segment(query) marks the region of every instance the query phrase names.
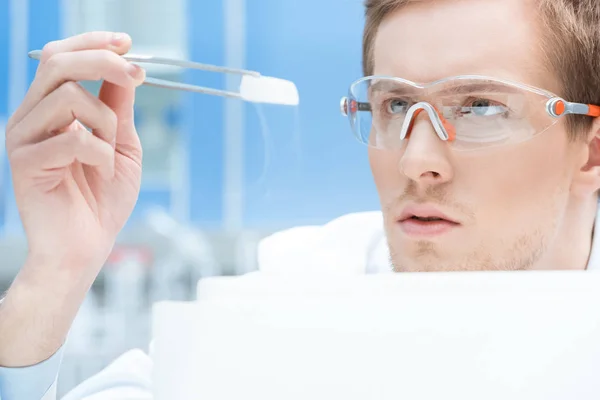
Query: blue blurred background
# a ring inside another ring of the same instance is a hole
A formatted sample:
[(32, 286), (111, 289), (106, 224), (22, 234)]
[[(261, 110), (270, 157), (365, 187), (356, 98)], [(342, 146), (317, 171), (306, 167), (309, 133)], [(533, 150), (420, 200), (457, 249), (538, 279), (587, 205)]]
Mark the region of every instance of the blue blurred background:
[[(0, 7), (0, 122), (14, 111), (34, 76), (37, 63), (26, 58), (27, 50), (42, 48), (46, 42), (88, 30), (113, 30), (129, 32), (134, 41), (134, 52), (190, 58), (195, 61), (254, 69), (264, 74), (288, 79), (297, 83), (301, 101), (299, 109), (274, 106), (257, 107), (237, 101), (199, 95), (175, 94), (159, 89), (139, 90), (145, 99), (137, 107), (138, 129), (146, 148), (144, 184), (133, 220), (141, 217), (147, 207), (159, 205), (181, 220), (208, 229), (279, 229), (300, 224), (322, 223), (345, 213), (377, 208), (377, 201), (371, 180), (365, 150), (352, 138), (347, 121), (339, 114), (339, 101), (352, 81), (360, 76), (360, 49), (363, 20), (362, 0), (297, 1), (257, 0), (4, 0)], [(218, 74), (151, 69), (148, 73), (214, 87), (235, 89), (235, 79)], [(3, 203), (0, 221), (6, 234), (20, 230), (10, 189), (9, 176), (5, 163), (2, 185)], [(266, 121), (266, 131), (260, 124), (261, 113)]]
[[(41, 48), (48, 42), (87, 31), (102, 30), (126, 32), (134, 39), (132, 52), (249, 69), (295, 82), (300, 94), (300, 107), (255, 106), (240, 101), (146, 87), (139, 88), (136, 104), (136, 124), (144, 149), (143, 184), (136, 210), (116, 243), (115, 250), (90, 291), (69, 336), (59, 387), (59, 396), (100, 369), (125, 350), (136, 347), (147, 349), (150, 337), (151, 305), (158, 300), (193, 300), (198, 279), (208, 276), (241, 274), (258, 269), (256, 253), (259, 241), (274, 231), (300, 225), (321, 224), (347, 213), (379, 208), (368, 165), (366, 149), (353, 138), (347, 120), (340, 115), (339, 104), (352, 81), (361, 76), (362, 0), (0, 0), (0, 132), (4, 134), (4, 124), (21, 102), (36, 72), (37, 62), (28, 59), (27, 51)], [(8, 163), (2, 146), (0, 166), (0, 291), (7, 289), (26, 257), (27, 247), (14, 200)], [(149, 76), (237, 91), (240, 77), (146, 65)], [(84, 87), (97, 93), (99, 82), (83, 82)]]

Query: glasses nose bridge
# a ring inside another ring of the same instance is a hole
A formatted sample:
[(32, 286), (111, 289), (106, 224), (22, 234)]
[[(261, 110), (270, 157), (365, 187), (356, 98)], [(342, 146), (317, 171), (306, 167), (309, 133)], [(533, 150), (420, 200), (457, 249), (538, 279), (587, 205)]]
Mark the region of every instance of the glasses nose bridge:
[(430, 104), (435, 107), (438, 100), (437, 96), (438, 92), (437, 88), (425, 86), (426, 87), (419, 87), (417, 92), (414, 94), (415, 103), (421, 102)]
[(407, 112), (401, 131), (400, 138), (402, 140), (408, 138), (414, 126), (415, 121), (418, 116), (424, 112), (428, 115), (430, 121), (438, 137), (443, 141), (451, 141), (455, 140), (456, 134), (455, 129), (430, 102), (421, 101), (411, 106)]

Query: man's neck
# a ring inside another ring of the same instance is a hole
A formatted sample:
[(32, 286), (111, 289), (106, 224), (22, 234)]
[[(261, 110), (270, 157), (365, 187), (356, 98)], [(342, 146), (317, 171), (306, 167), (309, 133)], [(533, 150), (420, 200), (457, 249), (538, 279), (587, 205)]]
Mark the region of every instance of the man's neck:
[(533, 269), (540, 270), (583, 270), (587, 269), (592, 249), (592, 244), (594, 227), (598, 210), (598, 201), (596, 197), (588, 201), (578, 202), (571, 202), (565, 213), (559, 232), (546, 255), (535, 265)]

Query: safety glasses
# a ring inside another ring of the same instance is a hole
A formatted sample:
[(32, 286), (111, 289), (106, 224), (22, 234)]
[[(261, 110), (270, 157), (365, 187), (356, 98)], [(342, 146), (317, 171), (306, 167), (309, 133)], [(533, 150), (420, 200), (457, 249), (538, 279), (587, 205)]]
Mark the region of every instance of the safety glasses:
[(391, 150), (400, 148), (416, 126), (419, 114), (426, 114), (437, 136), (457, 150), (474, 150), (488, 147), (518, 143), (528, 140), (552, 127), (563, 115), (574, 114), (596, 117), (600, 116), (600, 106), (569, 102), (550, 92), (523, 84), (482, 76), (469, 75), (452, 77), (426, 84), (418, 83), (395, 77), (370, 76), (360, 79), (351, 85), (348, 96), (343, 98), (341, 104), (342, 114), (348, 117), (353, 131), (360, 142), (372, 147)]

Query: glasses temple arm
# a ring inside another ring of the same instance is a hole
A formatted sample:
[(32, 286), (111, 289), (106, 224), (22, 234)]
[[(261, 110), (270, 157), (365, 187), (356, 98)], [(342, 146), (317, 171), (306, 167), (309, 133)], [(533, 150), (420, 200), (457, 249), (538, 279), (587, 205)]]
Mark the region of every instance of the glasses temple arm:
[(550, 115), (554, 117), (558, 117), (569, 114), (578, 115), (583, 115), (593, 117), (600, 117), (600, 106), (589, 104), (570, 102), (568, 102), (558, 97), (556, 97), (549, 100), (546, 105), (547, 111)]

